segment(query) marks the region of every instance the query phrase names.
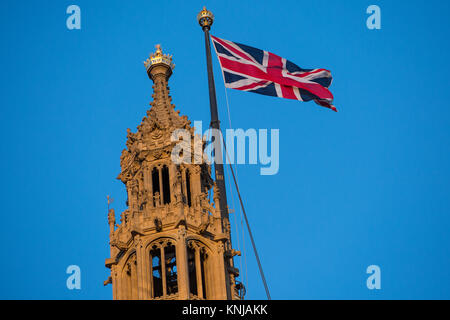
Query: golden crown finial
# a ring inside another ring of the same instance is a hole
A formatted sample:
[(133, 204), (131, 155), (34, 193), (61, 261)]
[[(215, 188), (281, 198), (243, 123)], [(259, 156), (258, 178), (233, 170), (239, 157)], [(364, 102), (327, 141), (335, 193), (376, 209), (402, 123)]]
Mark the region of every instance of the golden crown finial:
[(197, 16), (197, 19), (199, 23), (202, 28), (207, 28), (209, 29), (213, 23), (214, 19), (214, 14), (213, 16), (212, 12), (208, 11), (205, 6), (204, 6), (202, 10)]
[(150, 54), (149, 58), (145, 61), (144, 60), (144, 64), (148, 72), (154, 65), (160, 64), (168, 66), (171, 70), (173, 70), (175, 66), (172, 61), (172, 55), (164, 54), (163, 53), (160, 43), (155, 46), (157, 52)]

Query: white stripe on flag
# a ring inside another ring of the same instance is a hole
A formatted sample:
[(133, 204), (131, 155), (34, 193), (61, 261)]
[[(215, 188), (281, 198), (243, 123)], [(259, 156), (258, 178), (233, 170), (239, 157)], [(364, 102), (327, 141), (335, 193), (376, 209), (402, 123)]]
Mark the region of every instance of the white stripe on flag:
[(279, 97), (283, 98), (282, 91), (281, 92), (281, 87), (278, 83), (274, 83), (276, 92), (278, 97)]

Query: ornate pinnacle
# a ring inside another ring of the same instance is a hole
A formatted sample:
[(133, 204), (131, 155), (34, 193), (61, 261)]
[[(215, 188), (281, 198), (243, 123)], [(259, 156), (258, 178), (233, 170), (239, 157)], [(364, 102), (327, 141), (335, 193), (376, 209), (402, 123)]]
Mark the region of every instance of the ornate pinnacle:
[(154, 47), (156, 47), (156, 52), (150, 55), (150, 56), (145, 62), (144, 60), (144, 64), (147, 70), (148, 73), (152, 67), (156, 65), (165, 65), (171, 69), (169, 70), (173, 70), (175, 66), (172, 61), (172, 55), (164, 54), (163, 53), (160, 45), (158, 44)]
[(213, 23), (214, 19), (214, 15), (204, 7), (203, 8), (197, 16), (197, 19), (199, 23), (202, 28), (206, 28), (210, 29), (210, 28)]

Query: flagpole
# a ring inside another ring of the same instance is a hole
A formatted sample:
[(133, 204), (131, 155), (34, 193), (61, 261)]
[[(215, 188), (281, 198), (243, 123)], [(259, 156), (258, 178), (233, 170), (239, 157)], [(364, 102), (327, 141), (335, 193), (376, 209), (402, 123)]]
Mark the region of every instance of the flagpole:
[[(204, 7), (197, 17), (198, 21), (204, 32), (207, 63), (208, 80), (210, 101), (211, 121), (211, 127), (218, 130), (220, 133), (220, 122), (218, 118), (217, 101), (216, 96), (214, 79), (213, 74), (209, 31), (213, 22), (214, 18), (213, 14)], [(214, 163), (216, 183), (219, 190), (220, 195), (219, 199), (222, 219), (225, 218), (229, 221), (229, 217), (224, 176), (223, 161), (221, 143), (222, 145), (223, 137), (222, 135), (222, 141), (214, 141), (219, 147), (214, 149), (215, 154), (214, 159)], [(251, 230), (237, 183), (231, 164), (230, 167), (236, 187), (248, 230), (255, 255), (267, 296), (268, 300), (271, 300), (271, 298), (268, 287), (256, 247)], [(228, 244), (231, 249), (231, 238)], [(222, 160), (217, 164), (216, 159)], [(229, 263), (233, 263), (231, 258)]]
[[(198, 14), (198, 20), (204, 32), (207, 66), (209, 93), (210, 104), (211, 122), (210, 126), (220, 132), (220, 122), (218, 116), (218, 112), (216, 95), (214, 78), (213, 74), (209, 31), (213, 22), (214, 18), (212, 13), (205, 8)], [(215, 141), (215, 145), (220, 147), (214, 148), (215, 153), (214, 158), (215, 179), (219, 191), (220, 197), (219, 196), (221, 216), (222, 218), (226, 218), (229, 222), (229, 215), (228, 211), (226, 189), (224, 177), (223, 159), (222, 150), (222, 141)], [(217, 163), (216, 159), (220, 159)]]
[[(213, 14), (204, 7), (197, 17), (198, 21), (204, 32), (207, 63), (208, 82), (209, 90), (210, 106), (211, 120), (210, 127), (217, 130), (221, 135), (220, 127), (220, 123), (218, 115), (217, 103), (214, 79), (213, 73), (210, 43), (209, 36), (209, 31), (214, 19)], [(214, 137), (219, 141), (214, 141), (214, 160), (215, 180), (219, 195), (219, 199), (220, 215), (223, 222), (225, 222), (224, 227), (228, 224), (229, 226), (229, 216), (223, 164), (222, 145), (222, 139), (219, 137)], [(233, 266), (233, 258), (229, 257), (225, 262), (226, 286), (227, 296), (232, 300), (233, 294), (230, 285), (231, 283), (228, 268)], [(226, 251), (231, 250), (232, 246), (231, 241), (231, 236), (226, 240), (224, 244)]]

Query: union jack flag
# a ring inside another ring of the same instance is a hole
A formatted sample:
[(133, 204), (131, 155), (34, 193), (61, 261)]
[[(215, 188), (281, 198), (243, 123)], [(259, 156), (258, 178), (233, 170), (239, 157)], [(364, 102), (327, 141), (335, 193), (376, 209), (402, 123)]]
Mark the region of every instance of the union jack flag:
[(223, 74), (225, 86), (229, 88), (272, 96), (303, 101), (308, 101), (313, 100), (321, 106), (329, 108), (337, 112), (337, 109), (332, 105), (333, 101), (333, 95), (328, 89), (332, 82), (331, 72), (325, 69), (303, 69), (286, 59), (269, 52), (258, 49), (245, 45), (211, 36), (221, 67)]

